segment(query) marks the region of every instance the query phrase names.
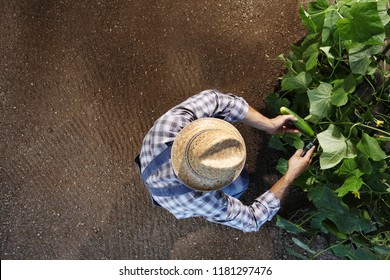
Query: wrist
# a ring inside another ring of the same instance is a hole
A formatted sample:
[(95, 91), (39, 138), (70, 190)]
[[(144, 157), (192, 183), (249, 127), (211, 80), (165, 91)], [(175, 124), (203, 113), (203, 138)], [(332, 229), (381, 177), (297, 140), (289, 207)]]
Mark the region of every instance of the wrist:
[(258, 112), (250, 106), (248, 112), (246, 116), (242, 121), (244, 123), (259, 130), (261, 130), (267, 132), (267, 133), (273, 129), (274, 125), (272, 121), (272, 120)]
[(285, 174), (281, 179), (276, 182), (276, 184), (271, 187), (270, 191), (280, 200), (282, 200), (286, 195), (288, 191), (289, 187), (292, 183), (291, 177), (287, 174)]
[(273, 121), (271, 120), (273, 119), (268, 119), (268, 121), (266, 121), (264, 127), (263, 131), (264, 131), (269, 134), (274, 134), (274, 133), (276, 129), (276, 127)]
[(284, 177), (282, 177), (286, 184), (290, 185), (293, 184), (294, 181), (296, 177), (288, 171), (282, 176)]

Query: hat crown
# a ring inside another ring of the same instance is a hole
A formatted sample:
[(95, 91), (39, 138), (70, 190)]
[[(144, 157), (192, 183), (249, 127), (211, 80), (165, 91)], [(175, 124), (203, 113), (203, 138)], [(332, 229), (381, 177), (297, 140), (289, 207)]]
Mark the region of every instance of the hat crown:
[(187, 160), (191, 170), (199, 176), (203, 177), (209, 180), (216, 180), (220, 179), (230, 181), (236, 176), (237, 170), (240, 170), (245, 161), (246, 153), (243, 143), (238, 139), (237, 134), (221, 129), (210, 129), (202, 131), (193, 137), (193, 139), (187, 144)]
[(175, 173), (182, 183), (191, 188), (202, 191), (210, 191), (220, 189), (228, 185), (239, 176), (245, 164), (246, 154), (246, 149), (244, 140), (238, 130), (231, 124), (223, 120), (216, 118), (202, 118), (193, 121), (182, 129), (174, 141), (171, 154), (172, 164)]

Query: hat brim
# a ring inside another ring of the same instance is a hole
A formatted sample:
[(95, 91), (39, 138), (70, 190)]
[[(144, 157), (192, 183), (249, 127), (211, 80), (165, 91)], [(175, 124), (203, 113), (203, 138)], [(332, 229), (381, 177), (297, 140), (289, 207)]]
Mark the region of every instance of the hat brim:
[[(238, 130), (231, 124), (223, 120), (214, 118), (200, 118), (190, 123), (190, 124), (183, 128), (177, 136), (173, 144), (171, 154), (172, 165), (175, 173), (182, 182), (187, 186), (193, 189), (203, 191), (209, 191), (221, 189), (236, 179), (240, 174), (245, 164), (245, 158), (242, 164), (234, 173), (231, 178), (209, 179), (197, 176), (188, 165), (188, 162), (186, 158), (186, 149), (189, 142), (195, 135), (205, 130), (220, 129), (228, 131), (236, 136), (242, 144), (243, 148), (245, 149), (245, 142)], [(246, 151), (244, 153), (246, 156)]]

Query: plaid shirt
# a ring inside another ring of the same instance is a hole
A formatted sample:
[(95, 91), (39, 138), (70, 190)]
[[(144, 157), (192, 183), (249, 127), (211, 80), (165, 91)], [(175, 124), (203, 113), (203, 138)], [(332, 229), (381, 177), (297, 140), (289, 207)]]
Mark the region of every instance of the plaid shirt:
[[(224, 194), (221, 190), (208, 192), (191, 192), (177, 196), (163, 197), (153, 197), (161, 206), (169, 211), (178, 219), (201, 216), (210, 221), (239, 229), (245, 232), (257, 231), (267, 221), (271, 220), (280, 208), (280, 201), (272, 192), (268, 191), (256, 199), (252, 205), (244, 205), (240, 200)], [(173, 142), (180, 131), (191, 122), (199, 118), (208, 117), (217, 117), (229, 122), (236, 122), (242, 120), (247, 114), (249, 107), (244, 99), (230, 94), (224, 94), (216, 90), (206, 90), (188, 99), (170, 110), (157, 120), (144, 139), (140, 155), (141, 167), (142, 172), (152, 160), (166, 148), (168, 144)], [(171, 159), (147, 179), (147, 184), (154, 187), (162, 188), (182, 184), (173, 171)]]

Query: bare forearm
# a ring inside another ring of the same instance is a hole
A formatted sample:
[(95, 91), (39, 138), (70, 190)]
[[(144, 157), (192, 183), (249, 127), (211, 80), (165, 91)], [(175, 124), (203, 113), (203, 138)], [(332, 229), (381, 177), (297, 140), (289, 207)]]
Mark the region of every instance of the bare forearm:
[(250, 126), (255, 128), (266, 132), (271, 134), (275, 134), (283, 132), (289, 132), (298, 133), (297, 129), (294, 129), (287, 127), (287, 123), (297, 120), (294, 116), (290, 115), (280, 115), (274, 118), (269, 118), (263, 115), (250, 106), (248, 112), (246, 116), (242, 121), (244, 123)]
[(287, 173), (273, 185), (270, 190), (279, 200), (283, 200), (286, 195), (288, 192), (289, 186), (293, 183), (294, 179), (289, 176)]
[(288, 170), (279, 181), (275, 183), (273, 187), (269, 190), (274, 193), (281, 201), (287, 193), (289, 186), (293, 184), (294, 180), (303, 172), (307, 169), (311, 162), (311, 156), (314, 151), (315, 147), (312, 147), (306, 154), (304, 157), (300, 157), (302, 150), (297, 150), (293, 156), (289, 159), (288, 164)]
[(267, 131), (270, 127), (271, 123), (269, 118), (266, 117), (260, 113), (250, 106), (248, 112), (246, 116), (242, 121), (244, 123), (250, 126), (260, 130)]

